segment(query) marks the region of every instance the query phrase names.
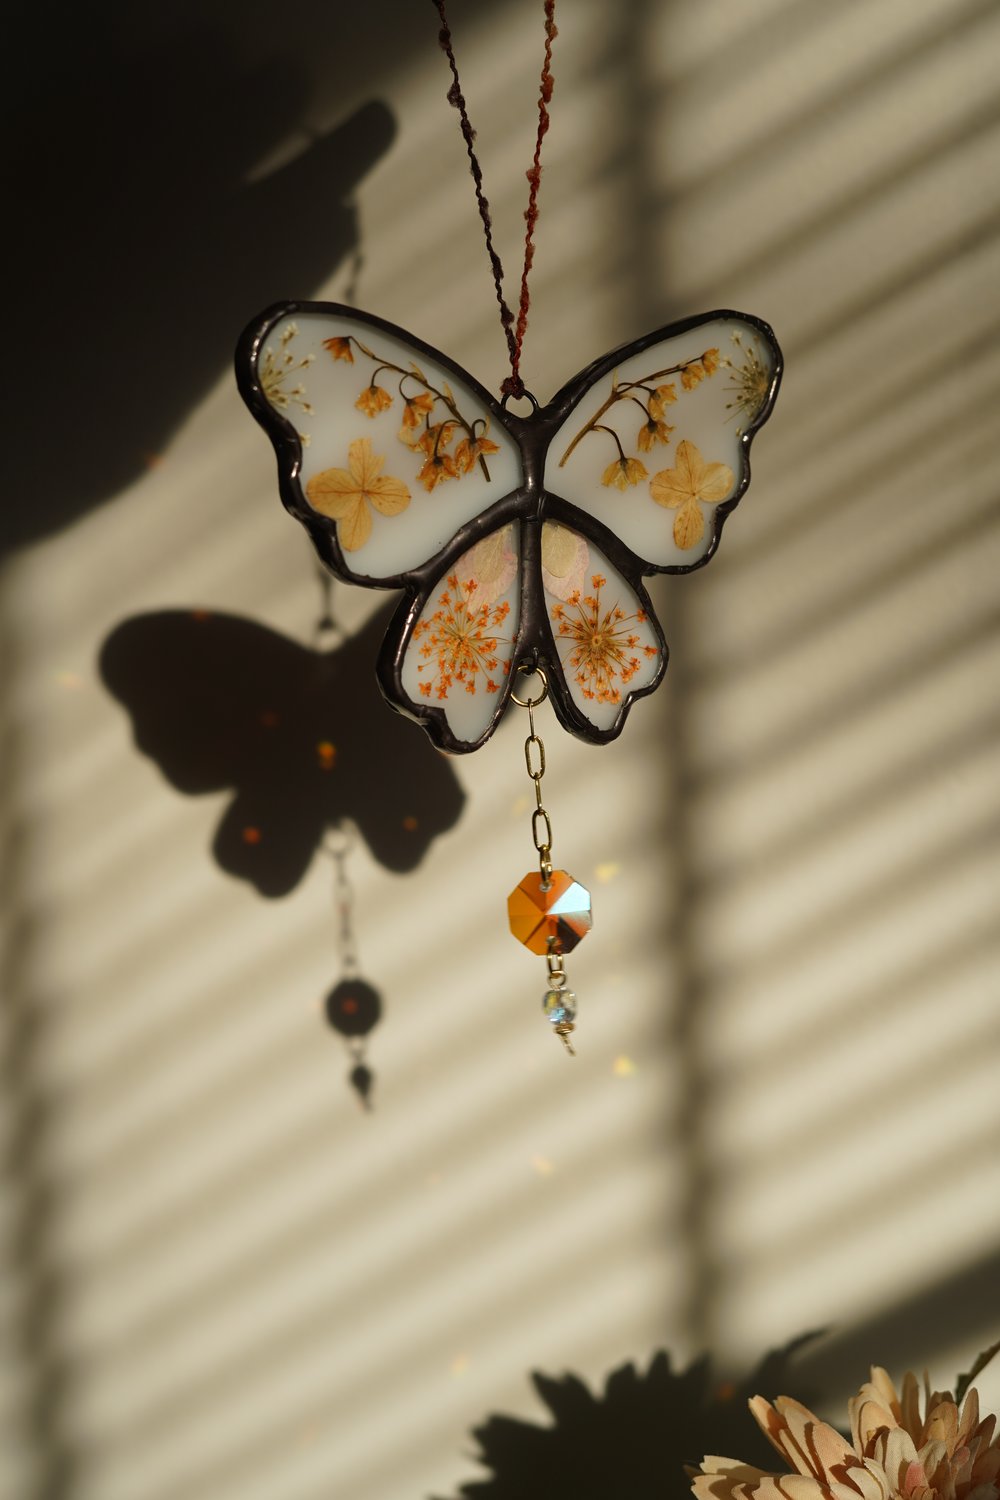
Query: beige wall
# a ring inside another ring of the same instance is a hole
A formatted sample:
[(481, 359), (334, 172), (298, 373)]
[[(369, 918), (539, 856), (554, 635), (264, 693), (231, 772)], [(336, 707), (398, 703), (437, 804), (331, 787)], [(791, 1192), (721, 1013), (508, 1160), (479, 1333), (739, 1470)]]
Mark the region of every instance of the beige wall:
[[(786, 383), (754, 451), (754, 484), (710, 569), (652, 586), (673, 653), (667, 682), (612, 747), (595, 751), (543, 722), (557, 857), (595, 890), (595, 930), (568, 966), (581, 1002), (578, 1059), (568, 1062), (539, 1017), (540, 967), (505, 932), (504, 897), (532, 862), (519, 719), (453, 768), (468, 801), (412, 875), (387, 872), (360, 843), (350, 863), (362, 964), (387, 1001), (370, 1049), (377, 1108), (363, 1116), (345, 1083), (346, 1055), (317, 1009), (338, 971), (329, 861), (319, 856), (292, 897), (270, 902), (217, 869), (209, 848), (228, 795), (182, 796), (132, 744), (128, 719), (100, 684), (96, 656), (112, 628), (142, 611), (193, 606), (242, 614), (306, 643), (319, 601), (305, 540), (278, 504), (269, 449), (239, 401), (223, 353), (239, 326), (226, 298), (245, 275), (257, 298), (346, 295), (445, 350), (494, 387), (505, 367), (484, 252), (430, 5), (238, 7), (217, 2), (114, 23), (84, 104), (41, 159), (94, 175), (62, 242), (26, 324), (46, 350), (25, 402), (36, 447), (16, 489), (33, 540), (8, 554), (1, 581), (6, 1083), (0, 1115), (8, 1165), (1, 1221), (0, 1494), (73, 1500), (411, 1500), (471, 1477), (469, 1427), (497, 1409), (538, 1415), (527, 1372), (573, 1370), (591, 1381), (666, 1344), (683, 1360), (706, 1346), (730, 1369), (810, 1326), (836, 1330), (807, 1364), (837, 1405), (875, 1362), (916, 1364), (944, 1383), (1000, 1330), (1000, 1030), (997, 1015), (997, 291), (998, 9), (964, 0), (563, 2), (525, 373), (540, 398), (599, 353), (674, 316), (729, 305), (769, 319), (786, 351)], [(504, 257), (516, 265), (542, 28), (536, 3), (454, 3), (456, 42)], [(392, 112), (395, 139), (371, 125), (355, 223), (312, 198), (221, 254), (243, 211), (241, 176), (256, 164), (257, 180), (374, 98)], [(191, 295), (205, 312), (175, 358), (165, 311)], [(354, 628), (373, 601), (338, 588), (337, 614)], [(152, 455), (140, 425), (169, 393)], [(104, 116), (93, 154), (70, 141)]]

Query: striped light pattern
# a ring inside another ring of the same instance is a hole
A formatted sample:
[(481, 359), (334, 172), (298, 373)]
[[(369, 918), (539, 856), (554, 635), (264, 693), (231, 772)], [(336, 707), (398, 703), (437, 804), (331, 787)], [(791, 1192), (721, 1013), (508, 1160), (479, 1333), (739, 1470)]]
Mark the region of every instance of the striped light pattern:
[[(748, 308), (774, 325), (788, 361), (780, 402), (754, 449), (754, 484), (709, 568), (651, 589), (672, 653), (664, 687), (634, 709), (622, 740), (598, 751), (545, 726), (554, 851), (594, 893), (594, 935), (573, 959), (577, 1058), (567, 1059), (540, 1014), (538, 964), (507, 936), (503, 901), (532, 856), (518, 713), (479, 755), (450, 763), (468, 797), (462, 818), (409, 877), (386, 872), (359, 843), (349, 859), (360, 970), (385, 999), (369, 1050), (374, 1110), (358, 1110), (343, 1041), (324, 1026), (321, 1001), (338, 977), (330, 861), (319, 856), (291, 899), (267, 903), (214, 866), (209, 846), (229, 793), (184, 798), (137, 749), (94, 667), (103, 640), (122, 620), (151, 609), (197, 606), (251, 616), (304, 642), (320, 608), (311, 562), (277, 500), (270, 456), (221, 362), (161, 451), (72, 523), (7, 558), (0, 581), (0, 826), (3, 835), (0, 1144), (0, 1493), (21, 1500), (415, 1500), (473, 1477), (469, 1430), (494, 1411), (540, 1416), (527, 1372), (573, 1370), (592, 1382), (667, 1343), (680, 1360), (707, 1346), (729, 1367), (810, 1326), (835, 1330), (802, 1365), (838, 1413), (873, 1359), (947, 1383), (1000, 1328), (1000, 1054), (997, 896), (1000, 517), (996, 449), (1000, 11), (988, 0), (575, 2), (562, 8), (524, 374), (541, 399), (602, 351), (670, 319), (719, 306)], [(318, 204), (307, 200), (245, 247), (261, 259), (262, 297), (344, 294), (442, 348), (495, 388), (505, 353), (431, 7), (298, 4), (293, 37), (269, 9), (211, 3), (130, 17), (120, 38), (122, 90), (167, 76), (150, 62), (219, 54), (245, 79), (249, 194), (369, 99), (385, 100), (398, 129), (355, 192), (360, 263), (333, 251), (322, 285), (270, 285), (268, 266), (296, 235), (303, 266), (315, 264)], [(542, 30), (535, 0), (454, 1), (454, 34), (504, 261), (517, 265)], [(140, 201), (158, 193), (179, 286), (228, 278), (182, 195), (138, 174), (132, 206), (110, 193), (66, 239), (62, 276), (37, 313), (50, 358), (77, 361), (76, 401), (112, 446), (132, 441), (74, 339), (73, 312)], [(75, 466), (54, 404), (38, 479), (69, 495)], [(190, 101), (211, 186), (229, 135), (205, 94)], [(337, 588), (336, 620), (355, 631), (374, 601)], [(138, 324), (164, 289), (154, 278), (127, 309)], [(121, 367), (119, 382), (143, 382), (167, 355), (150, 348), (147, 368)], [(169, 351), (180, 395), (195, 350)], [(287, 92), (299, 113), (261, 140)], [(171, 96), (146, 98), (154, 121)]]

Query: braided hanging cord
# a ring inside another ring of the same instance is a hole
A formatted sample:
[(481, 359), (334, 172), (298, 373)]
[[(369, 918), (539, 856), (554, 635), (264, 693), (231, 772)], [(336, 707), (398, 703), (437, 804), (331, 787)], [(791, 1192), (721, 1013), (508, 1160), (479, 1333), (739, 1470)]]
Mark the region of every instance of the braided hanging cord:
[(509, 353), (511, 373), (502, 383), (502, 394), (517, 398), (526, 392), (520, 373), (521, 352), (527, 325), (530, 300), (529, 277), (534, 257), (534, 234), (539, 214), (538, 199), (541, 171), (541, 147), (550, 123), (549, 108), (555, 81), (551, 69), (553, 40), (557, 34), (554, 18), (555, 0), (544, 0), (545, 28), (545, 48), (541, 72), (536, 140), (532, 164), (526, 174), (529, 185), (529, 201), (524, 216), (526, 224), (524, 259), (520, 287), (520, 297), (516, 320), (503, 292), (504, 271), (493, 240), (491, 212), (483, 187), (482, 170), (474, 149), (476, 133), (472, 127), (460, 82), (444, 0), (432, 0), (440, 18), (439, 42), (449, 62), (453, 81), (446, 97), (459, 114), (494, 281), (501, 321)]

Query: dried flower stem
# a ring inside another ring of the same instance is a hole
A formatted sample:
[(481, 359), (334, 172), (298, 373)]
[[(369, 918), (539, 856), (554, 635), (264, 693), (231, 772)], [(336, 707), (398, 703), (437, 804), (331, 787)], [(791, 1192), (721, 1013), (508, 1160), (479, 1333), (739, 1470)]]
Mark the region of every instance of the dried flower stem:
[[(604, 415), (617, 402), (625, 398), (636, 399), (631, 393), (642, 388), (649, 396), (655, 393), (648, 388), (650, 384), (673, 374), (679, 374), (690, 366), (697, 364), (705, 357), (700, 355), (695, 358), (651, 373), (635, 381), (625, 382), (620, 385), (614, 379), (611, 393), (605, 401), (573, 439), (559, 462), (560, 467), (564, 466), (577, 445), (588, 433), (598, 428)], [(601, 430), (610, 431), (609, 427)]]
[[(458, 425), (464, 430), (470, 441), (475, 442), (475, 423), (471, 424), (462, 416), (450, 392), (442, 391), (433, 386), (420, 369), (414, 364), (410, 369), (406, 369), (378, 355), (359, 340), (355, 334), (346, 335), (348, 343), (353, 343), (359, 351), (374, 362), (378, 367), (372, 377), (372, 384), (381, 370), (390, 370), (403, 377), (415, 379), (431, 395), (446, 407)], [(490, 482), (490, 474), (484, 457), (480, 453), (478, 461), (486, 480)]]

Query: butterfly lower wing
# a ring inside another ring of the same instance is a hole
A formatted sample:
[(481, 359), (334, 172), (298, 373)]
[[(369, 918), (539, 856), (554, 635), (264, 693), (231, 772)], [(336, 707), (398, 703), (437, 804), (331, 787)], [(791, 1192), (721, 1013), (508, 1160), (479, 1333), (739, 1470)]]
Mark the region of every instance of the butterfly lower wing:
[(592, 740), (606, 741), (620, 733), (632, 701), (656, 688), (667, 665), (668, 650), (646, 594), (637, 580), (631, 583), (595, 542), (565, 524), (547, 520), (542, 526), (540, 567), (542, 600), (551, 644), (545, 655), (553, 676), (553, 695), (560, 718), (570, 730)]
[(740, 313), (717, 312), (660, 330), (601, 359), (568, 384), (549, 406), (554, 429), (545, 460), (544, 488), (597, 520), (617, 536), (642, 564), (642, 571), (687, 571), (706, 562), (717, 546), (723, 523), (749, 484), (749, 449), (753, 436), (770, 414), (780, 377), (782, 355), (768, 325)]
[(443, 355), (390, 324), (339, 304), (291, 303), (270, 309), (247, 328), (236, 351), (239, 390), (275, 446), (283, 502), (309, 531), (320, 555), (341, 577), (364, 585), (392, 585), (442, 551), (463, 526), (522, 484), (520, 448), (507, 431), (502, 407), (480, 384)]
[(387, 641), (393, 646), (380, 663), (383, 692), (398, 707), (422, 723), (440, 749), (462, 753), (478, 748), (491, 735), (509, 695), (511, 674), (519, 654), (522, 596), (521, 546), (525, 523), (513, 520), (483, 534), (470, 548), (446, 562), (430, 586), (402, 607)]

